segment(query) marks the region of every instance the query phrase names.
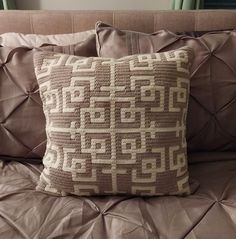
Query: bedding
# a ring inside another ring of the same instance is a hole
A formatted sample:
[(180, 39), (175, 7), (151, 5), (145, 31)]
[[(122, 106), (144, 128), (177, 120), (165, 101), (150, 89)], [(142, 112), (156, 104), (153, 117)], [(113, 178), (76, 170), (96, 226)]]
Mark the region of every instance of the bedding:
[(236, 197), (236, 154), (232, 152), (231, 159), (226, 160), (227, 153), (222, 153), (220, 161), (214, 163), (215, 154), (205, 153), (192, 155), (198, 160), (202, 158), (209, 158), (211, 162), (193, 164), (189, 166), (190, 177), (198, 180), (201, 185), (194, 194), (187, 197), (170, 196), (156, 197), (107, 196), (99, 197), (78, 197), (74, 196), (60, 197), (50, 196), (35, 190), (36, 185), (43, 168), (39, 165), (34, 165), (26, 163), (10, 162), (5, 162), (0, 169), (0, 239), (45, 239), (54, 238), (73, 239), (77, 238), (82, 239), (94, 238), (99, 239), (155, 239), (159, 238), (172, 239), (189, 239), (196, 238), (213, 239), (218, 238), (235, 239), (236, 211), (235, 201)]
[[(13, 48), (5, 47), (0, 47), (0, 129), (0, 137), (1, 141), (0, 146), (0, 155), (16, 160), (26, 160), (32, 162), (40, 162), (45, 152), (46, 141), (45, 124), (45, 119), (42, 108), (42, 104), (38, 90), (38, 85), (34, 71), (33, 60), (33, 56), (36, 49), (25, 47), (17, 47)], [(50, 51), (86, 56), (96, 56), (95, 40), (93, 36), (90, 36), (86, 41), (70, 46), (46, 46), (41, 48), (41, 50)]]
[(228, 31), (218, 31), (207, 33), (198, 38), (188, 36), (178, 35), (168, 31), (159, 31), (154, 34), (147, 34), (136, 32), (119, 30), (103, 23), (98, 23), (96, 29), (98, 55), (105, 57), (112, 57), (116, 58), (130, 54), (142, 54), (148, 52), (159, 52), (176, 49), (180, 47), (187, 46), (193, 48), (195, 57), (192, 65), (190, 69), (191, 74), (190, 87), (190, 96), (187, 120), (187, 138), (188, 152), (211, 151), (216, 151), (220, 152), (227, 151), (236, 151), (236, 129), (234, 120), (235, 116), (236, 93), (236, 55), (231, 53), (236, 51), (236, 30)]
[(111, 26), (102, 22), (97, 22), (95, 26), (96, 36), (97, 52), (98, 56), (103, 57), (120, 58), (128, 55), (139, 54), (151, 53), (156, 52), (161, 49), (171, 44), (179, 39), (179, 36), (166, 30), (160, 30), (154, 33), (150, 34), (145, 33), (141, 32), (131, 31), (125, 30), (123, 31), (117, 28)]
[(118, 59), (108, 58), (85, 58), (57, 53), (39, 52), (34, 55), (35, 72), (39, 85), (40, 94), (43, 104), (43, 108), (46, 119), (47, 147), (43, 160), (45, 167), (40, 179), (38, 190), (65, 195), (69, 193), (77, 195), (115, 195), (119, 194), (140, 195), (186, 195), (190, 193), (188, 182), (185, 128), (189, 89), (189, 68), (192, 59), (191, 48), (182, 48), (174, 51), (152, 54), (130, 56)]
[(87, 31), (79, 32), (75, 33), (61, 34), (50, 35), (32, 34), (28, 34), (18, 33), (14, 32), (4, 33), (0, 35), (0, 44), (1, 46), (10, 47), (19, 47), (24, 46), (32, 48), (37, 47), (39, 47), (46, 44), (52, 44), (62, 46), (73, 45), (84, 41), (88, 38), (92, 36), (95, 37), (95, 34), (94, 30), (89, 30)]
[[(24, 162), (25, 158), (18, 158), (19, 162), (8, 161), (16, 158), (0, 156), (0, 239), (111, 239), (222, 239), (235, 239), (236, 231), (236, 180), (235, 119), (235, 100), (233, 92), (235, 92), (235, 68), (231, 67), (234, 60), (234, 51), (232, 33), (215, 41), (202, 37), (200, 46), (206, 46), (205, 50), (199, 49), (199, 53), (203, 53), (204, 58), (203, 62), (199, 62), (199, 68), (205, 67), (200, 73), (196, 71), (199, 81), (194, 80), (193, 88), (194, 94), (189, 100), (195, 102), (196, 114), (191, 112), (193, 123), (201, 130), (193, 135), (195, 140), (193, 149), (201, 148), (207, 152), (188, 153), (188, 158), (191, 163), (189, 167), (190, 185), (197, 190), (187, 197), (170, 196), (154, 197), (120, 196), (79, 197), (75, 196), (59, 197), (47, 195), (35, 190), (38, 180), (43, 169), (43, 165), (35, 165)], [(169, 29), (173, 31), (187, 31), (231, 28), (235, 27), (236, 11), (225, 11), (205, 10), (201, 11), (75, 11), (0, 11), (0, 33), (12, 31), (30, 33), (63, 33), (91, 29), (97, 20), (103, 20), (122, 29), (131, 29), (137, 31), (155, 32), (161, 29)], [(198, 188), (196, 182), (192, 182), (191, 178), (197, 179), (200, 184)], [(198, 121), (204, 123), (204, 127), (198, 127)], [(15, 149), (15, 145), (9, 148), (9, 153)], [(188, 139), (192, 147), (194, 139)], [(0, 129), (5, 124), (0, 121)], [(216, 141), (211, 141), (216, 134)], [(232, 72), (230, 78), (227, 72)], [(210, 94), (214, 100), (210, 100)], [(223, 45), (221, 39), (225, 40)], [(196, 41), (191, 40), (191, 44)], [(0, 70), (0, 75), (4, 71)]]

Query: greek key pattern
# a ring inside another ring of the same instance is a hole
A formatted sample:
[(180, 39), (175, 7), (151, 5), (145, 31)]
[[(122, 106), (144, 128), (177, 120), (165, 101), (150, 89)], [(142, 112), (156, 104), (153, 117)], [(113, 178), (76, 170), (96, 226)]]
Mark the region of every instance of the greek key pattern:
[(84, 58), (62, 54), (44, 53), (38, 53), (35, 60), (37, 80), (38, 80), (46, 118), (47, 148), (43, 162), (45, 167), (37, 189), (61, 194), (70, 193), (78, 195), (97, 195), (120, 194), (143, 195), (181, 194), (189, 192), (187, 167), (185, 129), (189, 89), (189, 75), (188, 68), (190, 51), (187, 47), (179, 50), (164, 53), (128, 56), (117, 60), (108, 58)]

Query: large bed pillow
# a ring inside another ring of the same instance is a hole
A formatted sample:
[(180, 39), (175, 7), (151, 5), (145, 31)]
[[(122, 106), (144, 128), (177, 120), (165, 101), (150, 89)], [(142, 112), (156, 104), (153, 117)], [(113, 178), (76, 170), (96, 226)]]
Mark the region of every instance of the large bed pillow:
[[(43, 112), (41, 99), (39, 95), (38, 86), (34, 70), (33, 61), (33, 55), (36, 49), (24, 47), (11, 48), (5, 47), (0, 47), (0, 130), (0, 156), (6, 156), (3, 158), (10, 160), (16, 160), (34, 162), (42, 162), (41, 160), (44, 154), (46, 146), (45, 119)], [(96, 56), (95, 38), (89, 37), (86, 41), (70, 46), (50, 46), (42, 47), (41, 50), (58, 52), (84, 56)], [(34, 157), (38, 160), (33, 160)]]
[(64, 46), (76, 44), (83, 41), (87, 40), (87, 38), (91, 37), (91, 35), (95, 37), (95, 33), (94, 30), (88, 30), (88, 31), (66, 34), (45, 35), (35, 34), (28, 34), (16, 33), (12, 32), (6, 33), (0, 35), (0, 46), (11, 47), (25, 46), (30, 47), (39, 47), (45, 44), (53, 44), (61, 46)]
[(81, 195), (114, 195), (119, 194), (142, 195), (176, 195), (189, 194), (185, 131), (186, 118), (189, 90), (189, 66), (192, 56), (190, 48), (183, 48), (178, 50), (162, 53), (130, 56), (119, 59), (107, 58), (83, 58), (70, 55), (40, 52), (35, 54), (35, 69), (46, 118), (47, 147), (43, 162), (45, 167), (41, 175), (37, 190), (62, 195), (70, 194)]
[(236, 151), (236, 129), (234, 120), (235, 116), (236, 100), (236, 53), (236, 30), (207, 32), (199, 37), (192, 37), (183, 35), (177, 35), (168, 31), (160, 31), (152, 35), (136, 32), (123, 31), (112, 27), (103, 23), (98, 23), (96, 28), (97, 38), (97, 46), (98, 54), (103, 57), (112, 57), (117, 58), (130, 54), (140, 54), (150, 52), (158, 52), (176, 49), (187, 45), (193, 49), (195, 57), (192, 65), (190, 69), (191, 76), (190, 85), (191, 89), (187, 122), (187, 132), (188, 152), (211, 151)]

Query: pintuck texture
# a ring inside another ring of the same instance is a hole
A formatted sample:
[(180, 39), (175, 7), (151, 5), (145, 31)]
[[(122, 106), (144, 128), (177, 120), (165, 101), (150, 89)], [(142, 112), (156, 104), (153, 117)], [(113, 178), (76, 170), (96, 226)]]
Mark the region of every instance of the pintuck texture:
[[(36, 49), (24, 47), (8, 48), (10, 47), (1, 47), (0, 50), (0, 156), (4, 157), (8, 160), (14, 160), (34, 162), (40, 162), (45, 152), (46, 145), (45, 120), (42, 107), (42, 103), (39, 95), (38, 86), (34, 70), (33, 61), (33, 55)], [(38, 50), (50, 51), (87, 56), (96, 56), (95, 41), (94, 35), (92, 36), (85, 41), (71, 46), (46, 46)]]
[(236, 151), (236, 129), (234, 120), (235, 116), (236, 98), (236, 63), (236, 55), (231, 53), (236, 51), (236, 30), (206, 33), (200, 37), (180, 36), (166, 30), (162, 30), (152, 34), (148, 34), (131, 31), (122, 31), (102, 23), (97, 23), (97, 34), (98, 52), (100, 56), (117, 58), (125, 56), (129, 54), (142, 54), (148, 52), (159, 52), (176, 49), (182, 46), (188, 46), (192, 48), (195, 56), (190, 71), (191, 76), (190, 83), (190, 96), (187, 123), (187, 134), (188, 152), (211, 151)]
[(45, 150), (46, 140), (46, 136), (44, 128), (45, 126), (45, 118), (42, 109), (42, 103), (39, 95), (37, 82), (34, 71), (33, 62), (33, 49), (21, 47), (19, 48), (8, 48), (2, 47), (0, 50), (0, 124), (0, 137), (1, 141), (0, 146), (0, 155), (15, 157), (36, 158), (42, 157)]
[(37, 189), (43, 191), (64, 195), (70, 193), (77, 195), (114, 195), (118, 194), (139, 195), (189, 194), (189, 188), (186, 150), (185, 127), (189, 90), (189, 63), (192, 57), (190, 48), (183, 48), (178, 50), (157, 54), (135, 55), (116, 60), (111, 58), (82, 58), (70, 55), (38, 52), (35, 56), (36, 73), (47, 123), (46, 129), (47, 135), (47, 147), (43, 162), (45, 167), (42, 174)]
[(82, 239), (163, 239), (235, 239), (236, 214), (236, 192), (235, 188), (236, 182), (236, 170), (235, 152), (231, 156), (232, 160), (227, 159), (227, 154), (206, 153), (197, 157), (207, 157), (212, 159), (217, 155), (221, 160), (217, 162), (207, 162), (190, 165), (189, 170), (191, 176), (200, 182), (200, 186), (195, 193), (187, 197), (173, 196), (151, 197), (112, 196), (98, 197), (78, 197), (74, 196), (60, 197), (50, 196), (34, 190), (43, 166), (39, 165), (22, 164), (15, 162), (5, 163), (3, 168), (0, 168), (0, 192), (1, 202), (0, 239), (60, 238), (73, 239), (77, 238)]

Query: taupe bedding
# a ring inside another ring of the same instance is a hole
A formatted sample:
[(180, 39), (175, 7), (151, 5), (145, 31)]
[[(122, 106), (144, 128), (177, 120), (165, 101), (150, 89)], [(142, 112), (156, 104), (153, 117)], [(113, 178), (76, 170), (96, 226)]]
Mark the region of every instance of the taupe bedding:
[[(227, 111), (218, 111), (222, 116), (222, 124), (218, 132), (216, 128), (218, 122), (215, 114), (215, 109), (206, 113), (205, 107), (199, 116), (203, 121), (203, 129), (196, 132), (202, 137), (195, 138), (196, 142), (204, 143), (213, 132), (219, 140), (223, 138), (227, 140), (222, 147), (217, 147), (222, 141), (216, 141), (214, 147), (206, 148), (207, 153), (196, 153), (188, 158), (196, 164), (190, 165), (190, 177), (197, 180), (200, 184), (199, 188), (190, 197), (173, 197), (175, 196), (146, 198), (138, 197), (78, 197), (74, 196), (62, 197), (49, 196), (40, 192), (35, 192), (35, 187), (42, 169), (41, 165), (36, 166), (17, 162), (6, 162), (1, 165), (1, 156), (0, 160), (0, 239), (134, 239), (236, 239), (236, 153), (224, 151), (236, 149), (231, 146), (236, 143), (235, 130), (235, 117), (229, 116), (228, 111), (235, 109), (235, 90), (229, 103), (222, 104)], [(204, 31), (235, 28), (236, 11), (226, 10), (217, 11), (213, 10), (201, 10), (199, 11), (65, 11), (0, 11), (0, 34), (8, 32), (15, 32), (41, 34), (61, 34), (84, 31), (94, 28), (95, 23), (99, 20), (118, 28), (150, 33), (163, 29), (168, 29), (173, 32)], [(0, 120), (0, 130), (9, 129), (7, 125), (11, 124), (10, 116), (7, 120)], [(19, 142), (15, 142), (4, 155), (13, 157), (13, 149)], [(215, 102), (221, 102), (222, 98), (217, 93)], [(235, 86), (235, 81), (228, 81), (230, 87)], [(224, 116), (230, 120), (230, 124), (225, 123)], [(211, 134), (207, 134), (206, 127), (210, 127)], [(208, 153), (213, 150), (225, 152)], [(5, 140), (0, 136), (0, 144)], [(212, 85), (215, 90), (214, 81), (210, 81)], [(222, 94), (228, 98), (231, 94)], [(211, 101), (205, 101), (207, 106)], [(199, 92), (208, 92), (201, 89)], [(37, 160), (30, 159), (32, 163)], [(24, 160), (27, 154), (23, 154)], [(19, 157), (13, 160), (21, 160)], [(195, 120), (195, 115), (191, 118)], [(232, 130), (228, 130), (229, 125)]]
[[(200, 186), (194, 194), (188, 197), (152, 197), (148, 198), (134, 197), (78, 197), (74, 196), (62, 197), (49, 196), (34, 190), (42, 168), (42, 165), (34, 165), (15, 162), (4, 162), (0, 169), (0, 239), (54, 239), (58, 238), (105, 239), (127, 239), (131, 238), (140, 239), (152, 238), (173, 239), (185, 238), (189, 239), (216, 238), (235, 239), (236, 231), (236, 220), (234, 216), (236, 212), (236, 162), (234, 153), (225, 154), (221, 159), (218, 153), (219, 162), (207, 162), (190, 165), (190, 176), (200, 182)], [(210, 158), (211, 154), (192, 155), (198, 162), (197, 158)], [(209, 228), (215, 228), (209, 233)], [(224, 158), (229, 160), (219, 160)]]

